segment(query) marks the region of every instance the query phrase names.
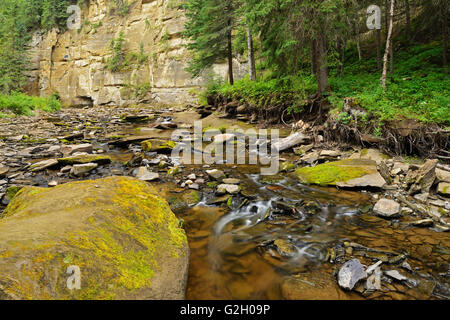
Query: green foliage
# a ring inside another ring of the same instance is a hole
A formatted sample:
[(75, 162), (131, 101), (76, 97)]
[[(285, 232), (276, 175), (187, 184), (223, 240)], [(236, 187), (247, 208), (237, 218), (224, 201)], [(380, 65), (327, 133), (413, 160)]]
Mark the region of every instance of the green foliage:
[(215, 63), (228, 57), (228, 38), (232, 32), (235, 16), (234, 0), (187, 0), (184, 6), (186, 13), (187, 20), (183, 34), (184, 37), (190, 41), (186, 46), (191, 53), (192, 59), (187, 70), (191, 73), (193, 77), (198, 76), (206, 69), (210, 67)]
[(149, 56), (145, 52), (144, 43), (141, 42), (140, 47), (139, 53), (131, 52), (126, 52), (124, 48), (125, 39), (124, 37), (124, 33), (120, 32), (118, 39), (112, 39), (110, 45), (110, 58), (105, 61), (107, 69), (113, 72), (118, 72), (130, 69), (130, 67), (134, 65), (140, 67), (149, 61)]
[(8, 110), (13, 112), (19, 115), (33, 115), (33, 110), (39, 109), (48, 112), (53, 112), (59, 110), (61, 107), (58, 94), (54, 94), (50, 96), (45, 98), (29, 96), (25, 94), (18, 92), (13, 92), (9, 95), (0, 94), (0, 110)]
[(121, 16), (124, 16), (128, 14), (130, 10), (130, 5), (128, 1), (129, 0), (114, 0), (113, 2), (114, 6), (113, 9), (114, 13), (115, 13)]

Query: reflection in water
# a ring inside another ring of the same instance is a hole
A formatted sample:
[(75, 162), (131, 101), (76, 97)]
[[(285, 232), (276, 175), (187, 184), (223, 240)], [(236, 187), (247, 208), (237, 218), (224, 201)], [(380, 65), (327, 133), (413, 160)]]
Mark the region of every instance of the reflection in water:
[[(430, 298), (431, 293), (427, 286), (428, 279), (417, 277), (418, 273), (426, 274), (437, 282), (441, 289), (449, 286), (436, 267), (436, 261), (440, 261), (448, 270), (448, 256), (434, 255), (432, 259), (422, 256), (434, 254), (432, 245), (442, 244), (447, 249), (450, 243), (447, 235), (427, 229), (395, 228), (388, 226), (388, 221), (364, 213), (370, 198), (362, 193), (341, 191), (325, 188), (306, 188), (283, 176), (269, 185), (262, 176), (249, 174), (244, 177), (244, 189), (253, 193), (254, 199), (241, 206), (243, 197), (235, 197), (232, 208), (208, 206), (206, 200), (182, 214), (191, 247), (191, 262), (187, 299), (361, 299), (361, 294), (344, 292), (338, 288), (333, 272), (336, 266), (329, 261), (343, 262), (355, 256), (367, 265), (382, 259), (389, 259), (400, 253), (407, 253), (410, 265), (421, 270), (409, 276), (424, 288), (401, 286), (397, 283), (386, 284), (388, 290), (369, 297), (395, 299)], [(419, 231), (424, 241), (429, 242), (431, 250), (424, 252), (411, 247), (409, 240)], [(347, 243), (355, 243), (361, 246), (345, 247)], [(330, 258), (330, 248), (334, 254)]]

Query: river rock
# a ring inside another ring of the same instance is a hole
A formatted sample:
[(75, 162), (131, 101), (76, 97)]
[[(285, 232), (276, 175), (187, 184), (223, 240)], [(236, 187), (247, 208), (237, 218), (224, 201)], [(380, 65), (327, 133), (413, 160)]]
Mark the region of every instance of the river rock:
[(446, 196), (450, 196), (450, 183), (444, 182), (442, 182), (438, 184), (437, 190), (439, 194)]
[(437, 168), (435, 169), (436, 177), (437, 181), (440, 182), (446, 182), (450, 183), (450, 172), (446, 170), (442, 170), (442, 169)]
[(384, 272), (386, 275), (396, 280), (401, 281), (407, 280), (408, 278), (402, 275), (399, 271), (395, 270), (389, 270)]
[(111, 163), (111, 160), (112, 161), (110, 157), (105, 155), (93, 155), (85, 154), (83, 155), (76, 155), (69, 157), (64, 158), (60, 158), (57, 160), (60, 164), (64, 165), (83, 164), (89, 163), (106, 164)]
[(226, 184), (234, 184), (236, 185), (241, 183), (241, 180), (240, 179), (230, 178), (226, 178), (228, 179), (223, 179), (223, 183)]
[(358, 281), (366, 278), (367, 276), (363, 266), (358, 259), (353, 259), (348, 261), (343, 265), (339, 271), (338, 276), (338, 283), (341, 288), (349, 290), (352, 290)]
[(229, 142), (235, 139), (236, 137), (236, 135), (234, 134), (226, 133), (224, 134), (220, 134), (213, 137), (213, 142), (216, 144), (221, 144)]
[(79, 145), (63, 145), (60, 150), (62, 152), (64, 156), (68, 156), (73, 154), (77, 152), (81, 152), (92, 153), (93, 149), (93, 145), (91, 144), (81, 144)]
[(4, 177), (9, 170), (9, 167), (5, 166), (2, 164), (0, 164), (0, 177)]
[(177, 143), (173, 141), (164, 140), (160, 139), (148, 139), (150, 140), (143, 141), (141, 144), (143, 151), (148, 152), (169, 153), (177, 146)]
[[(189, 252), (186, 236), (177, 219), (166, 202), (149, 184), (130, 177), (109, 177), (104, 179), (63, 184), (52, 188), (25, 187), (15, 196), (5, 211), (0, 228), (0, 247), (5, 254), (0, 260), (0, 295), (3, 299), (66, 300), (81, 300), (118, 299), (129, 300), (184, 299), (187, 279)], [(77, 273), (67, 271), (69, 266), (74, 270), (78, 269), (81, 276), (81, 284), (78, 290), (68, 290), (67, 282)]]
[(59, 164), (58, 160), (54, 159), (47, 159), (49, 160), (44, 160), (33, 164), (33, 165), (30, 166), (31, 171), (34, 172), (38, 172), (55, 166)]
[(374, 161), (378, 164), (383, 161), (389, 159), (389, 156), (384, 154), (378, 150), (376, 149), (364, 149), (357, 153), (356, 153), (349, 157), (349, 159), (363, 159), (372, 160)]
[(230, 184), (220, 184), (217, 188), (217, 194), (224, 194), (228, 193), (231, 194), (235, 194), (239, 193), (240, 189), (239, 186)]
[(420, 191), (425, 193), (429, 192), (431, 187), (434, 183), (436, 176), (435, 170), (438, 160), (434, 159), (435, 160), (428, 160), (415, 172), (413, 182), (409, 190), (409, 194), (414, 194), (420, 192)]
[(218, 180), (222, 179), (226, 177), (223, 171), (217, 169), (213, 169), (211, 170), (207, 170), (206, 173), (212, 178), (216, 180)]
[(342, 160), (323, 164), (312, 167), (304, 167), (296, 170), (296, 174), (300, 181), (306, 184), (329, 185), (334, 185), (340, 187), (376, 187), (380, 188), (384, 186), (386, 182), (379, 173), (375, 161), (362, 159), (345, 159), (347, 160)]
[(378, 201), (375, 205), (373, 209), (374, 213), (380, 216), (389, 218), (391, 217), (395, 217), (399, 214), (400, 210), (400, 204), (393, 200), (388, 200), (390, 199), (383, 198)]
[(70, 172), (71, 175), (76, 176), (82, 176), (97, 168), (98, 166), (98, 164), (94, 163), (87, 163), (85, 164), (77, 164), (73, 166)]
[(159, 174), (154, 172), (150, 172), (146, 167), (140, 167), (136, 175), (136, 178), (143, 181), (153, 181), (159, 179)]

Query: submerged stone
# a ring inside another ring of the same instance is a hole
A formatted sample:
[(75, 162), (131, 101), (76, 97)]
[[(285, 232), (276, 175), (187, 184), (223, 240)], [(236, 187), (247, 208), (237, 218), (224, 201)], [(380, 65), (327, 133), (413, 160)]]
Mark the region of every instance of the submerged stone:
[[(8, 299), (183, 299), (185, 295), (189, 252), (185, 233), (179, 226), (179, 222), (164, 199), (147, 183), (128, 177), (109, 177), (104, 179), (69, 183), (50, 188), (24, 187), (12, 200), (0, 221), (0, 245), (2, 249), (0, 263), (0, 297)], [(71, 290), (66, 286), (70, 276), (67, 272), (69, 265), (78, 268), (81, 275), (81, 284), (78, 290)]]
[(343, 289), (352, 290), (357, 283), (361, 280), (367, 277), (366, 271), (365, 271), (363, 266), (358, 259), (353, 259), (348, 261), (343, 265), (339, 271), (338, 276), (338, 282), (339, 286), (343, 288)]
[(304, 167), (296, 170), (296, 174), (300, 181), (306, 184), (329, 185), (334, 185), (340, 187), (376, 187), (380, 188), (386, 183), (382, 176), (379, 174), (375, 161), (362, 159), (345, 159), (347, 160), (342, 160), (323, 164), (312, 167)]
[(380, 216), (387, 217), (394, 217), (398, 215), (400, 211), (400, 204), (393, 200), (383, 198), (378, 201), (375, 205), (373, 209), (374, 213)]

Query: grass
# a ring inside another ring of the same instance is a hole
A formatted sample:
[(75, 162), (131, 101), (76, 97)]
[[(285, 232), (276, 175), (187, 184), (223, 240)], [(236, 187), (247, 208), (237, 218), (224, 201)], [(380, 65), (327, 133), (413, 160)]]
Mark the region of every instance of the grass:
[[(388, 75), (388, 87), (384, 91), (380, 85), (380, 79), (381, 73), (376, 71), (376, 57), (371, 57), (358, 61), (354, 53), (354, 49), (349, 49), (347, 60), (343, 74), (339, 76), (335, 69), (331, 69), (329, 80), (331, 91), (327, 95), (338, 117), (344, 120), (349, 119), (342, 111), (345, 97), (353, 97), (361, 108), (366, 110), (370, 114), (367, 118), (376, 121), (381, 125), (384, 121), (406, 118), (415, 119), (423, 123), (434, 123), (446, 126), (450, 126), (450, 78), (441, 66), (442, 46), (438, 41), (427, 44), (418, 44), (395, 53), (395, 71), (393, 75)], [(214, 81), (209, 84), (206, 91), (199, 97), (202, 104), (208, 95), (220, 95), (230, 98), (240, 99), (244, 103), (264, 108), (268, 106), (283, 105), (300, 112), (307, 96), (313, 94), (317, 89), (315, 78), (306, 71), (296, 76), (277, 78), (270, 77), (254, 82), (246, 78), (236, 81), (234, 86)]]
[(48, 97), (41, 97), (29, 96), (25, 94), (18, 92), (14, 92), (9, 95), (0, 94), (0, 117), (9, 117), (8, 113), (2, 113), (2, 110), (12, 112), (17, 115), (25, 115), (29, 116), (33, 115), (36, 109), (42, 110), (46, 112), (53, 112), (59, 110), (61, 107), (61, 102), (60, 102), (57, 94), (54, 94)]

